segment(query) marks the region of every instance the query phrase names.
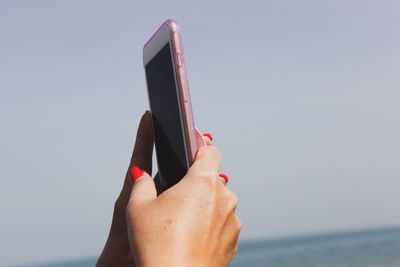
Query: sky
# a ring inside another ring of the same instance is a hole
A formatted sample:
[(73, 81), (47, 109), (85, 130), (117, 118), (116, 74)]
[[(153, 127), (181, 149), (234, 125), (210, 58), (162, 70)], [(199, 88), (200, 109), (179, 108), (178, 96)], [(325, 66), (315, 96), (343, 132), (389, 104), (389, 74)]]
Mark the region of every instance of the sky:
[(170, 18), (177, 20), (181, 28), (195, 121), (198, 128), (213, 135), (215, 144), (222, 152), (222, 171), (230, 177), (229, 189), (236, 193), (239, 200), (238, 213), (243, 225), (240, 241), (246, 240), (400, 225), (400, 5), (398, 1), (343, 1), (173, 1), (12, 1), (0, 1), (0, 266), (99, 256), (107, 238), (114, 203), (120, 191), (129, 162), (139, 118), (148, 107), (142, 58), (142, 46), (164, 20)]

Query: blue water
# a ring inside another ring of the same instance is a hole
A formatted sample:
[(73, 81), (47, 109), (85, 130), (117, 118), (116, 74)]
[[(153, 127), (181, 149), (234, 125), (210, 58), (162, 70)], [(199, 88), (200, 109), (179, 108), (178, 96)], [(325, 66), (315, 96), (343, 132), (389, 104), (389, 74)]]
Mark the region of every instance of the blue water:
[(237, 256), (230, 266), (232, 267), (247, 266), (256, 267), (260, 266), (277, 267), (342, 267), (400, 267), (400, 228), (380, 230), (346, 233), (319, 235), (266, 241), (250, 242), (240, 244)]
[[(237, 254), (230, 267), (303, 267), (400, 267), (400, 228), (365, 231), (318, 235), (270, 240), (264, 240), (240, 243)], [(92, 259), (60, 263), (36, 265), (31, 265), (36, 267), (40, 266), (69, 267), (86, 267), (95, 265), (96, 259)]]

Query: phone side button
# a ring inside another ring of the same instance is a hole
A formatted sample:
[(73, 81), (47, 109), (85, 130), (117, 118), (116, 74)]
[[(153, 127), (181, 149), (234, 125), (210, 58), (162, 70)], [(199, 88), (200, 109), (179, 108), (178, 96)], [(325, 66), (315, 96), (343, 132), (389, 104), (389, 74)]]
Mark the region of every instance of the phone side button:
[(181, 53), (178, 53), (177, 55), (178, 63), (177, 61), (178, 66), (183, 67), (184, 66), (183, 61), (183, 57)]

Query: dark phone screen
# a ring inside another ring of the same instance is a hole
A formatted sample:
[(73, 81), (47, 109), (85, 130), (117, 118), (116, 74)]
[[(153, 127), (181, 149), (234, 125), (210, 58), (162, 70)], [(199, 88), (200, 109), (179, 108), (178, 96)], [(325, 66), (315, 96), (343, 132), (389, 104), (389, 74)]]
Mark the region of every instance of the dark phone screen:
[(165, 182), (167, 187), (171, 187), (179, 181), (186, 174), (188, 167), (182, 129), (177, 91), (173, 67), (172, 56), (169, 44), (166, 44), (159, 52), (145, 67), (146, 77), (149, 95), (149, 99), (152, 113), (153, 125), (155, 137), (155, 145), (159, 172), (162, 182)]

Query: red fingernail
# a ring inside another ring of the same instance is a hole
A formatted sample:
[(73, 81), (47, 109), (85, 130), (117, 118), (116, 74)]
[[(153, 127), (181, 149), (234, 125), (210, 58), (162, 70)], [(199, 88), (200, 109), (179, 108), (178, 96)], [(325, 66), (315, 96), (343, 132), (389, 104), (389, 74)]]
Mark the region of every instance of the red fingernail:
[(146, 113), (150, 113), (150, 110), (146, 110), (145, 114)]
[(223, 178), (225, 181), (225, 183), (228, 183), (229, 180), (226, 174), (219, 174), (219, 176)]
[(130, 175), (133, 182), (134, 182), (143, 175), (143, 173), (141, 169), (135, 166), (130, 168)]
[(205, 133), (202, 135), (208, 137), (212, 142), (213, 138), (212, 135), (209, 133)]

